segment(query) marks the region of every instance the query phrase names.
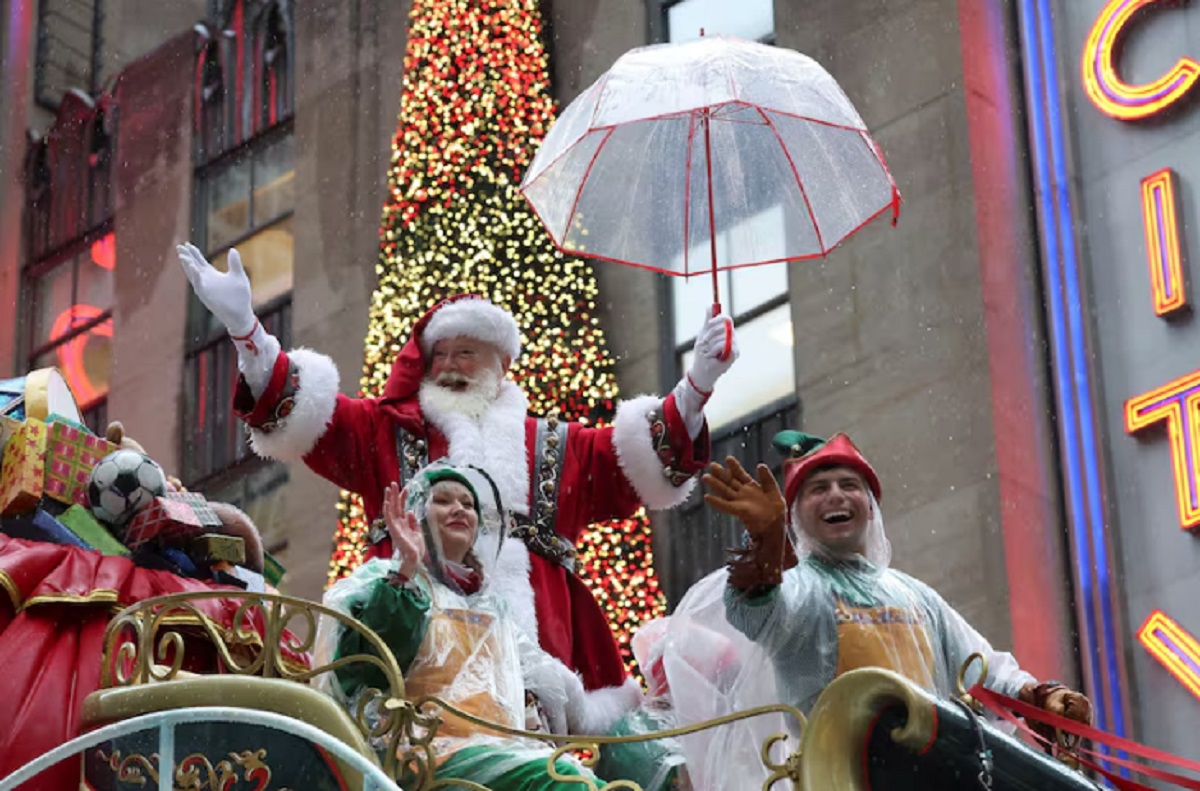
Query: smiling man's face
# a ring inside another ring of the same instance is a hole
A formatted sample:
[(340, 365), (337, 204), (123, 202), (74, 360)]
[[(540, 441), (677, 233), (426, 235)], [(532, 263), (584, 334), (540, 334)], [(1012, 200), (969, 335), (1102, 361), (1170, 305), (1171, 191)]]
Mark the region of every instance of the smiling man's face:
[(800, 525), (805, 533), (834, 557), (844, 557), (865, 551), (865, 533), (873, 514), (873, 507), (868, 488), (862, 476), (852, 468), (839, 466), (818, 470), (803, 482), (794, 505), (798, 512)]

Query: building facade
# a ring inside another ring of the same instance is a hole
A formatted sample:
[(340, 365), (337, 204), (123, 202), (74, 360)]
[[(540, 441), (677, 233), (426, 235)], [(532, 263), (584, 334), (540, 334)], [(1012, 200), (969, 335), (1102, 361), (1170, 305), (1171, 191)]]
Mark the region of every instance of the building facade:
[[(1200, 581), (1200, 551), (1191, 532), (1200, 521), (1198, 362), (1187, 251), (1198, 248), (1189, 214), (1200, 162), (1189, 152), (1200, 118), (1190, 98), (1200, 68), (1186, 56), (1200, 24), (1195, 9), (1141, 10), (1148, 0), (926, 0), (813, 4), (779, 0), (601, 0), (547, 3), (555, 93), (566, 105), (631, 47), (722, 33), (774, 43), (810, 54), (838, 79), (884, 151), (904, 200), (898, 225), (871, 224), (826, 258), (727, 274), (721, 290), (738, 323), (743, 355), (711, 404), (714, 454), (779, 465), (769, 440), (782, 427), (849, 432), (880, 470), (895, 565), (931, 583), (991, 640), (1013, 650), (1035, 675), (1084, 684), (1097, 700), (1099, 725), (1194, 758), (1200, 714), (1199, 610), (1189, 593)], [(96, 426), (115, 418), (189, 484), (250, 511), (289, 570), (288, 591), (317, 598), (325, 581), (338, 492), (303, 468), (266, 464), (252, 457), (227, 404), (235, 363), (231, 346), (191, 298), (172, 248), (189, 238), (218, 263), (235, 244), (250, 268), (258, 311), (281, 339), (329, 353), (340, 366), (343, 392), (356, 391), (378, 244), (378, 223), (399, 102), (408, 3), (237, 0), (164, 4), (10, 0), (4, 31), (0, 203), (0, 291), (14, 319), (0, 327), (0, 367), (15, 374), (48, 362), (65, 368)], [(624, 392), (665, 391), (686, 369), (708, 286), (597, 263), (603, 320)], [(698, 495), (676, 513), (654, 515), (657, 566), (670, 600), (718, 564), (737, 527), (705, 509)], [(766, 206), (749, 231), (779, 234), (787, 218)], [(83, 40), (56, 21), (68, 5), (89, 20)]]

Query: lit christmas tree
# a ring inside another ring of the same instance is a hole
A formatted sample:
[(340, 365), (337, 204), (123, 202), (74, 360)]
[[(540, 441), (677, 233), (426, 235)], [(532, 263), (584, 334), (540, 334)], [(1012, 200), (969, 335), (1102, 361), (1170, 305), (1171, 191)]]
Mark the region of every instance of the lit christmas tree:
[[(558, 410), (562, 418), (594, 423), (610, 419), (618, 391), (604, 336), (595, 314), (596, 284), (590, 263), (560, 255), (516, 188), (554, 116), (539, 0), (415, 0), (411, 11), (400, 116), (388, 178), (389, 193), (383, 211), (377, 288), (371, 306), (361, 394), (380, 394), (395, 357), (417, 318), (441, 299), (461, 291), (480, 294), (511, 311), (521, 327), (524, 350), (510, 374), (526, 391), (534, 415)], [(632, 663), (628, 638), (635, 627), (665, 610), (654, 569), (648, 519), (641, 513), (633, 519), (593, 526), (580, 545), (579, 572), (607, 613), (627, 663)], [(329, 582), (350, 572), (364, 560), (366, 524), (358, 497), (343, 492)]]

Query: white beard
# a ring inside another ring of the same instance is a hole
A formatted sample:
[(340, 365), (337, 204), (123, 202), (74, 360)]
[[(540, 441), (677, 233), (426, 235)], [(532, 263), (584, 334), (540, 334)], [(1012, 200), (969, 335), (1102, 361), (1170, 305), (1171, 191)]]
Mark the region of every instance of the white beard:
[[(516, 384), (508, 380), (492, 379), (489, 388), (481, 393), (484, 383), (476, 382), (460, 394), (425, 379), (420, 386), (419, 401), (425, 420), (445, 436), (448, 443), (448, 460), (455, 465), (473, 465), (484, 469), (493, 480), (505, 507), (512, 512), (528, 514), (530, 496), (529, 463), (525, 427), (528, 404), (526, 396)], [(528, 549), (522, 541), (513, 538), (505, 541), (498, 558), (496, 554), (498, 536), (484, 532), (476, 539), (476, 555), (484, 567), (484, 588), (502, 602), (532, 642), (538, 643), (538, 630), (533, 591), (529, 580), (530, 564)]]
[(420, 387), (420, 399), (423, 409), (432, 408), (441, 413), (455, 413), (463, 415), (477, 422), (485, 416), (498, 396), (502, 374), (490, 369), (479, 372), (474, 380), (466, 380), (467, 386), (465, 390), (457, 391), (428, 379), (423, 380)]
[[(522, 514), (528, 513), (530, 488), (525, 428), (528, 401), (518, 386), (506, 379), (499, 383), (498, 391), (482, 382), (473, 383), (465, 392), (455, 392), (427, 380), (422, 382), (419, 391), (419, 401), (425, 419), (445, 435), (448, 442), (448, 460), (455, 465), (473, 465), (484, 469), (494, 481), (506, 508)], [(488, 392), (495, 393), (494, 397), (487, 397)]]

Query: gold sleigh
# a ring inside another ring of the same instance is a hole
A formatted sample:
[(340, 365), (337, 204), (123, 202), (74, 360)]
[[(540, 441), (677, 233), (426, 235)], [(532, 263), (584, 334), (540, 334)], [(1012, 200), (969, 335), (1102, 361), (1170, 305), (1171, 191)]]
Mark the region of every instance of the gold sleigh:
[[(557, 745), (546, 766), (550, 776), (564, 785), (592, 790), (641, 788), (633, 781), (614, 779), (599, 787), (591, 778), (557, 774), (554, 759), (568, 752), (586, 756), (585, 765), (593, 765), (605, 746), (669, 738), (725, 727), (734, 722), (774, 714), (793, 719), (801, 735), (799, 748), (774, 761), (787, 744), (786, 734), (777, 733), (764, 740), (760, 754), (767, 774), (761, 788), (857, 791), (868, 788), (861, 749), (878, 714), (885, 708), (900, 706), (908, 713), (903, 726), (891, 730), (891, 740), (916, 752), (931, 742), (937, 727), (935, 702), (928, 694), (890, 671), (870, 669), (847, 672), (825, 690), (808, 722), (796, 708), (780, 704), (751, 709), (679, 729), (632, 736), (557, 736), (511, 729), (479, 719), (433, 696), (409, 700), (397, 662), (379, 636), (355, 619), (316, 603), (280, 595), (221, 591), (170, 595), (144, 601), (120, 611), (106, 630), (101, 688), (86, 698), (83, 711), (84, 729), (92, 729), (147, 713), (206, 706), (243, 707), (285, 715), (318, 728), (377, 763), (381, 754), (383, 771), (405, 789), (431, 790), (444, 787), (488, 789), (462, 780), (437, 780), (432, 745), (445, 711), (497, 732)], [(305, 668), (289, 661), (282, 649), (286, 629), (311, 636), (288, 648), (310, 652), (319, 616), (327, 616), (362, 634), (378, 655), (350, 655), (319, 667)], [(353, 714), (308, 683), (319, 675), (354, 663), (370, 663), (383, 672), (388, 689), (368, 691)], [(223, 766), (225, 775), (248, 762), (271, 773), (265, 754), (228, 755), (193, 760), (188, 779), (182, 766), (172, 767), (176, 789), (209, 787), (194, 775), (199, 764), (214, 778)], [(181, 669), (189, 638), (211, 645), (225, 674), (195, 676)], [(196, 602), (213, 598), (241, 600), (232, 628), (222, 628), (203, 615)], [(113, 755), (111, 769), (125, 781), (160, 771), (150, 757)], [(361, 773), (332, 758), (348, 788), (360, 785)], [(377, 714), (368, 717), (372, 702)]]

